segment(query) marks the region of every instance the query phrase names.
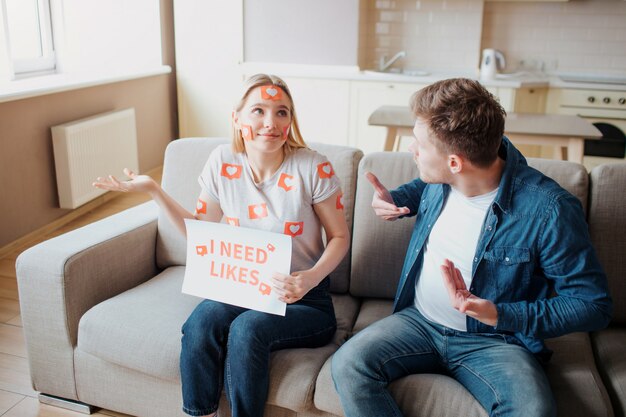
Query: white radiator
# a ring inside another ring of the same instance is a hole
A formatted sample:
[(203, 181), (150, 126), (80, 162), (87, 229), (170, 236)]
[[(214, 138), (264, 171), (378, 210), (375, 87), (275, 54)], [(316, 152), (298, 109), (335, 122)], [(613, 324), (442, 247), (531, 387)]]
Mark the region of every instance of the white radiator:
[(51, 127), (60, 208), (74, 209), (106, 192), (91, 186), (92, 182), (99, 176), (105, 176), (112, 174), (119, 178), (125, 178), (122, 171), (125, 166), (138, 173), (137, 140), (136, 135), (135, 113), (134, 108), (109, 112)]

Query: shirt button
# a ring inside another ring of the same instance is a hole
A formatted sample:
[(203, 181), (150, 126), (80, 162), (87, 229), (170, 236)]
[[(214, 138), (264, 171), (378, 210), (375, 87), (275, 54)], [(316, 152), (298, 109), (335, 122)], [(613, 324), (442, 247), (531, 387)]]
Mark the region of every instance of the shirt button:
[(474, 262), (477, 262), (478, 260), (478, 259), (476, 256), (474, 259)]
[(490, 225), (488, 225), (487, 228), (488, 231), (491, 231), (492, 230), (492, 226)]
[(508, 262), (510, 261), (510, 258), (509, 257), (505, 257), (505, 261)]
[(426, 226), (429, 228), (432, 226), (429, 224)]

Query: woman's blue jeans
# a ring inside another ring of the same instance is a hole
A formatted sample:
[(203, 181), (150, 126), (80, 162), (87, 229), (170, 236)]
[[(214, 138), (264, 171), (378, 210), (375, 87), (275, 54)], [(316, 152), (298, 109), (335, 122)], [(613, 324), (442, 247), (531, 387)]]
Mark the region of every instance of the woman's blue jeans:
[(332, 302), (325, 285), (314, 288), (301, 301), (287, 306), (285, 316), (274, 315), (208, 300), (201, 302), (192, 313), (182, 328), (182, 345), (180, 361), (183, 401), (183, 411), (192, 416), (209, 415), (217, 410), (222, 388), (225, 388), (233, 417), (244, 416), (249, 417), (262, 416), (268, 394), (270, 353), (278, 349), (323, 346), (330, 341), (336, 330), (336, 323)]
[(411, 306), (379, 321), (366, 328), (347, 341), (334, 355), (332, 361), (332, 374), (346, 417), (391, 416), (398, 417), (403, 415), (387, 389), (389, 383), (406, 375), (422, 373), (437, 373), (449, 375), (462, 384), (478, 401), (490, 416), (556, 416), (554, 401), (546, 375), (536, 358), (524, 347), (515, 342), (513, 337), (496, 334), (475, 334), (458, 331), (427, 321), (415, 307)]

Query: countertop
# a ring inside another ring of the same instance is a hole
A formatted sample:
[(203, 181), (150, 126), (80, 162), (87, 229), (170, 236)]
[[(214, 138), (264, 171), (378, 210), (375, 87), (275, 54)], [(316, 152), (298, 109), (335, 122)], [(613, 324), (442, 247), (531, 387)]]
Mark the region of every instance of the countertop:
[[(401, 73), (368, 71), (361, 71), (357, 66), (326, 66), (256, 63), (243, 63), (242, 67), (244, 74), (249, 75), (260, 72), (273, 73), (285, 77), (296, 77), (326, 79), (338, 79), (358, 81), (374, 81), (419, 84), (428, 84), (448, 78), (463, 77), (479, 80), (486, 87), (520, 88), (541, 87), (594, 90), (621, 91), (626, 92), (626, 77), (612, 77), (583, 75), (577, 76), (570, 75), (564, 80), (556, 75), (526, 71), (510, 74), (498, 74), (495, 79), (487, 80), (480, 80), (477, 73), (459, 72), (430, 72), (424, 75), (410, 75)], [(620, 82), (610, 82), (616, 80)]]

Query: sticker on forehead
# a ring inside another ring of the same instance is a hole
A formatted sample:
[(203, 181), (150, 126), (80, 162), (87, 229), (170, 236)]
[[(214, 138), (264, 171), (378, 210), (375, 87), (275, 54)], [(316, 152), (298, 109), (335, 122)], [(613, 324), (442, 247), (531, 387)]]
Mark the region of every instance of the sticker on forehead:
[(252, 140), (252, 129), (250, 125), (241, 125), (241, 133), (244, 140)]
[(276, 86), (271, 85), (269, 86), (261, 86), (261, 98), (267, 100), (280, 100), (282, 97), (282, 90), (281, 88)]

